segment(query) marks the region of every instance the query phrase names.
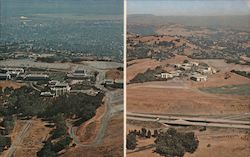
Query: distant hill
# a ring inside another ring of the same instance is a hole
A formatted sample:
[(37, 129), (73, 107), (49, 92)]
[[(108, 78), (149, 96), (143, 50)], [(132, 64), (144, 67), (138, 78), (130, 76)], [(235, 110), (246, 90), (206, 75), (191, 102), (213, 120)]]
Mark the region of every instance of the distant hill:
[(165, 25), (173, 23), (181, 24), (189, 26), (201, 26), (213, 28), (219, 27), (223, 27), (232, 29), (243, 30), (249, 30), (250, 28), (250, 16), (245, 16), (247, 15), (241, 16), (158, 16), (147, 14), (136, 14), (132, 15), (128, 15), (128, 25), (155, 25), (153, 26), (161, 25)]

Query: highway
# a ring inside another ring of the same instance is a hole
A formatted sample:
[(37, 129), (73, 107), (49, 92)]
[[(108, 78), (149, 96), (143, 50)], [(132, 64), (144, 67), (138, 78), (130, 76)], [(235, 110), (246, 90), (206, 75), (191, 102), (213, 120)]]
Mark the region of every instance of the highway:
[(127, 119), (130, 120), (147, 121), (154, 122), (158, 122), (163, 124), (174, 125), (194, 126), (200, 126), (213, 127), (232, 128), (246, 129), (250, 129), (250, 122), (248, 121), (240, 121), (223, 119), (205, 118), (200, 117), (176, 116), (171, 116), (152, 114), (138, 113), (134, 113), (128, 112), (127, 115)]
[(13, 156), (16, 151), (16, 147), (22, 144), (22, 142), (27, 133), (27, 132), (31, 126), (32, 124), (32, 120), (28, 120), (22, 128), (22, 130), (18, 133), (16, 137), (12, 142), (12, 144), (8, 150), (8, 151), (5, 157), (13, 157)]

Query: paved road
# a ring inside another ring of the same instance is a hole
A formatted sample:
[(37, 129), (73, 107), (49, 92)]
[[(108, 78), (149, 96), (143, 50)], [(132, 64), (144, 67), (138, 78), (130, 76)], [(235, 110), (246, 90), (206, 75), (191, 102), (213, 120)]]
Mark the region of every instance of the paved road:
[(105, 104), (106, 109), (101, 120), (101, 124), (97, 134), (95, 140), (91, 142), (88, 144), (83, 144), (81, 143), (76, 135), (76, 133), (77, 127), (73, 127), (70, 123), (66, 123), (69, 130), (70, 137), (72, 138), (74, 143), (78, 146), (85, 147), (90, 147), (95, 146), (101, 143), (104, 137), (105, 133), (105, 132), (107, 129), (108, 123), (110, 119), (114, 113), (123, 111), (123, 106), (121, 110), (121, 108), (120, 105), (113, 105), (116, 104), (123, 104), (123, 98), (122, 96), (122, 100), (120, 95), (118, 95), (116, 94), (123, 90), (108, 91), (102, 84), (105, 78), (105, 74), (107, 70), (108, 69), (97, 67), (92, 67), (91, 65), (87, 65), (89, 70), (98, 71), (98, 76), (97, 74), (96, 80), (95, 87), (104, 92), (105, 92), (106, 96)]
[(116, 103), (120, 102), (118, 103), (122, 104), (122, 100), (123, 100), (119, 93), (121, 91), (117, 90), (119, 91), (110, 91), (106, 92), (106, 103), (105, 101), (106, 108), (105, 112), (102, 118), (100, 127), (94, 141), (91, 142), (87, 144), (82, 144), (78, 139), (76, 135), (75, 135), (77, 127), (72, 127), (69, 123), (67, 124), (69, 128), (69, 133), (71, 137), (72, 138), (74, 143), (79, 146), (86, 147), (90, 147), (98, 145), (101, 143), (104, 137), (105, 133), (107, 129), (108, 123), (110, 119), (111, 118), (113, 113), (123, 111), (120, 109), (114, 109), (114, 105), (113, 107), (114, 102)]
[(242, 114), (238, 114), (234, 115), (224, 116), (223, 118), (227, 119), (236, 120), (245, 119), (250, 118), (250, 113), (246, 113)]
[(23, 126), (21, 131), (18, 134), (12, 143), (11, 147), (8, 150), (8, 152), (5, 157), (12, 157), (16, 151), (17, 146), (20, 146), (21, 145), (23, 140), (32, 124), (32, 120), (28, 120), (30, 121), (27, 121), (25, 125)]
[(41, 92), (41, 90), (36, 87), (35, 88), (34, 82), (29, 82), (30, 87), (39, 92)]
[(167, 120), (183, 120), (190, 121), (201, 122), (205, 122), (212, 123), (210, 122), (221, 123), (238, 124), (245, 124), (250, 125), (250, 121), (240, 121), (224, 119), (212, 118), (193, 117), (189, 116), (172, 116), (156, 114), (151, 114), (135, 113), (127, 112), (127, 116), (140, 117), (154, 118), (155, 119), (157, 118)]
[(221, 119), (204, 118), (196, 117), (190, 117), (184, 116), (186, 117), (180, 116), (168, 116), (153, 114), (133, 113), (127, 113), (127, 119), (132, 120), (147, 121), (156, 122), (173, 125), (178, 125), (197, 126), (217, 127), (231, 128), (250, 129), (250, 122), (248, 121), (240, 121)]

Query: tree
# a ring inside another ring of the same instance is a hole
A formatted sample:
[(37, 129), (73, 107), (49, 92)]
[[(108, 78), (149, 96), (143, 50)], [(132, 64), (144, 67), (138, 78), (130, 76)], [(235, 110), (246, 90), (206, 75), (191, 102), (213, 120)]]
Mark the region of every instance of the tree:
[(57, 156), (56, 151), (55, 153), (52, 149), (52, 145), (53, 146), (50, 140), (46, 142), (44, 146), (41, 150), (37, 152), (37, 156), (40, 157), (56, 157)]
[(68, 135), (67, 136), (63, 138), (57, 142), (53, 145), (52, 149), (54, 152), (58, 152), (62, 150), (67, 146), (69, 145), (72, 140)]
[(151, 131), (149, 129), (147, 133), (147, 138), (151, 138)]
[(154, 130), (154, 134), (151, 136), (156, 137), (158, 136), (158, 130)]
[(189, 133), (184, 134), (182, 140), (183, 138), (182, 144), (185, 148), (186, 152), (193, 153), (198, 147), (199, 141), (195, 138), (195, 134), (193, 132), (189, 132)]
[(137, 133), (137, 136), (141, 136), (141, 131), (140, 129)]
[(14, 90), (13, 87), (7, 87), (4, 89), (4, 93), (7, 95), (11, 94), (13, 91)]
[(0, 95), (4, 94), (3, 93), (3, 89), (4, 88), (0, 87)]
[(131, 150), (135, 149), (137, 144), (136, 143), (136, 134), (134, 132), (130, 132), (127, 136), (126, 139), (127, 143), (126, 141), (126, 147), (127, 149), (131, 149)]
[(5, 134), (9, 134), (12, 130), (14, 127), (14, 121), (12, 117), (10, 116), (6, 116), (3, 120), (2, 125), (5, 129)]
[(141, 135), (142, 137), (146, 137), (147, 130), (144, 128), (142, 128), (141, 131)]
[(193, 132), (184, 133), (180, 132), (177, 132), (177, 130), (173, 128), (169, 128), (166, 133), (160, 133), (157, 137), (155, 141), (156, 146), (156, 150), (155, 151), (161, 155), (168, 157), (171, 156), (179, 157), (183, 157), (185, 153), (186, 152), (193, 153), (198, 147), (199, 142), (195, 136)]
[(0, 135), (0, 154), (5, 148), (6, 147), (10, 147), (11, 145), (11, 138), (9, 137), (7, 137)]

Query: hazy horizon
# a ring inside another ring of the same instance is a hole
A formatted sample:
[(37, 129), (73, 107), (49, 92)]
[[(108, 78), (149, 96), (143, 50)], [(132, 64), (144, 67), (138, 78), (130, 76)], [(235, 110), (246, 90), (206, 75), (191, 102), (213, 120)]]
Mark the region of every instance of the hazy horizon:
[(127, 13), (128, 15), (139, 14), (149, 14), (157, 16), (219, 16), (246, 15), (250, 15), (250, 1), (244, 0), (190, 0), (128, 0), (127, 3)]
[(45, 0), (0, 0), (0, 43), (9, 43), (32, 44), (33, 49), (50, 49), (57, 51), (65, 51), (63, 50), (78, 52), (95, 54), (96, 55), (121, 56), (123, 48), (123, 0)]

